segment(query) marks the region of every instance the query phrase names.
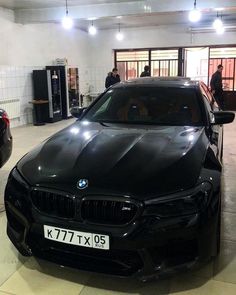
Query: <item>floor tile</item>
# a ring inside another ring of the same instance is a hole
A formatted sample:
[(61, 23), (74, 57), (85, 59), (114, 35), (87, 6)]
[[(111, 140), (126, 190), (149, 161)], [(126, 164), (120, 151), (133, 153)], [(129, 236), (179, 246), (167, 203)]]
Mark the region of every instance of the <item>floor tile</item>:
[(221, 232), (222, 230), (221, 235), (223, 240), (227, 240), (234, 241), (236, 242), (236, 215), (235, 213), (223, 212), (222, 214), (222, 218), (221, 222), (222, 222)]
[(222, 209), (223, 211), (231, 213), (235, 213), (236, 215), (236, 190), (234, 191), (230, 190), (223, 193), (222, 194)]
[(0, 214), (0, 249), (1, 253), (0, 258), (0, 286), (12, 275), (19, 269), (26, 260), (26, 259), (21, 256), (17, 251), (8, 238), (6, 234), (6, 219), (5, 214)]
[(214, 278), (215, 280), (227, 282), (236, 284), (236, 242), (226, 241), (222, 241), (221, 246), (221, 251), (219, 257), (215, 260), (214, 265)]
[(236, 285), (234, 284), (225, 283), (213, 280), (205, 280), (201, 278), (192, 276), (182, 276), (184, 277), (180, 277), (173, 279), (172, 280), (170, 286), (170, 293), (168, 294), (189, 295), (235, 295), (236, 293)]
[(125, 294), (140, 295), (163, 295), (168, 294), (169, 290), (169, 280), (158, 280), (150, 282), (144, 283), (134, 280), (128, 279), (108, 278), (110, 277), (99, 276), (93, 275), (88, 282), (86, 288), (85, 286), (80, 295), (121, 295)]
[[(236, 175), (236, 166), (233, 166), (225, 165), (223, 169), (222, 179), (225, 183), (230, 184), (231, 187), (231, 184), (233, 188), (236, 189), (235, 177)], [(231, 169), (229, 168), (232, 167)]]
[(63, 268), (54, 264), (47, 262), (31, 258), (0, 287), (0, 291), (12, 293), (18, 295), (36, 295), (40, 294), (45, 295), (77, 295), (80, 293), (88, 279), (89, 275), (85, 273), (80, 272), (76, 270), (67, 268)]

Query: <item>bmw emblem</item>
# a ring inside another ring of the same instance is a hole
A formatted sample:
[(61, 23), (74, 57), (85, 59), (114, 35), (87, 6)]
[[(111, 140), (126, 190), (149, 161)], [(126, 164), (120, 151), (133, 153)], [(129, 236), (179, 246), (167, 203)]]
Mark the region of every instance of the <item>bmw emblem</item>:
[(88, 180), (86, 179), (80, 179), (77, 183), (77, 188), (80, 189), (84, 189), (88, 187)]

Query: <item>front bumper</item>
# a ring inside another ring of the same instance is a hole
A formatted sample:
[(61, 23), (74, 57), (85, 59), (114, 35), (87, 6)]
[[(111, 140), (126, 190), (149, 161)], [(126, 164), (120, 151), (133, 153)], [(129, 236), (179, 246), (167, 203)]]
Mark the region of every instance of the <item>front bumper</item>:
[[(125, 277), (134, 277), (149, 278), (153, 276), (163, 276), (170, 275), (181, 270), (187, 270), (205, 262), (212, 256), (216, 254), (218, 220), (220, 205), (220, 191), (214, 191), (206, 208), (199, 213), (184, 216), (162, 217), (142, 214), (130, 223), (122, 226), (113, 226), (87, 223), (80, 220), (57, 217), (53, 217), (38, 210), (33, 204), (30, 194), (31, 189), (18, 172), (14, 169), (9, 178), (5, 193), (5, 205), (8, 222), (7, 233), (12, 242), (22, 255), (34, 255), (63, 265), (75, 267), (80, 269)], [(110, 251), (94, 249), (71, 245), (49, 240), (44, 238), (44, 225), (53, 226), (59, 228), (90, 233), (109, 235), (110, 239)]]
[[(214, 254), (216, 241), (215, 239), (217, 226), (217, 214), (206, 212), (200, 215), (198, 214), (182, 217), (176, 217), (171, 219), (161, 220), (157, 218), (144, 218), (125, 227), (115, 228), (85, 224), (81, 224), (73, 221), (67, 222), (63, 220), (42, 215), (28, 203), (21, 207), (6, 199), (6, 209), (8, 221), (7, 230), (8, 236), (19, 251), (24, 255), (34, 255), (41, 258), (55, 262), (61, 265), (71, 266), (82, 270), (91, 271), (126, 277), (140, 277), (146, 279), (155, 276), (161, 277), (174, 274), (174, 273), (196, 267), (205, 262)], [(62, 228), (95, 233), (106, 234), (110, 236), (110, 250), (106, 251), (70, 245), (45, 239), (43, 229), (44, 224)]]

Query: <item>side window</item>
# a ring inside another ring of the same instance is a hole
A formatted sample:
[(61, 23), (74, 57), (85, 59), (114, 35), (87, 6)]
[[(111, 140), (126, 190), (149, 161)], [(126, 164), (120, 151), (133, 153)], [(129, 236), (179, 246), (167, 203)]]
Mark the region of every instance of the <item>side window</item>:
[(203, 93), (204, 103), (205, 104), (207, 111), (207, 116), (210, 123), (214, 123), (214, 116), (212, 107), (210, 103), (209, 102), (208, 97), (204, 94)]
[(214, 98), (214, 97), (207, 86), (206, 85), (202, 83), (200, 86), (203, 93), (204, 93), (208, 100), (210, 104), (212, 109), (214, 110), (219, 108), (218, 104), (217, 103)]
[(211, 103), (211, 105), (213, 109), (213, 110), (218, 109), (219, 109), (219, 107), (217, 103), (214, 98), (214, 97), (211, 92), (210, 92), (208, 88), (207, 89), (207, 94)]
[(111, 100), (111, 96), (104, 102), (103, 106), (102, 104), (100, 108), (99, 108), (95, 114), (95, 116), (107, 111), (107, 110), (109, 106), (109, 104)]
[(203, 84), (201, 84), (200, 87), (202, 94), (208, 102), (211, 108), (213, 107), (211, 107), (212, 105), (212, 97), (208, 95), (207, 90), (206, 86), (205, 88)]

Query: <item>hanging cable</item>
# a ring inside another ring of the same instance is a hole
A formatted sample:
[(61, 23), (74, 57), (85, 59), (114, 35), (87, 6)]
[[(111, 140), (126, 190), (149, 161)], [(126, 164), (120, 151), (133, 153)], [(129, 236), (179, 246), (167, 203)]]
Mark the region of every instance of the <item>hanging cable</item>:
[(66, 15), (68, 15), (68, 1), (66, 0)]

